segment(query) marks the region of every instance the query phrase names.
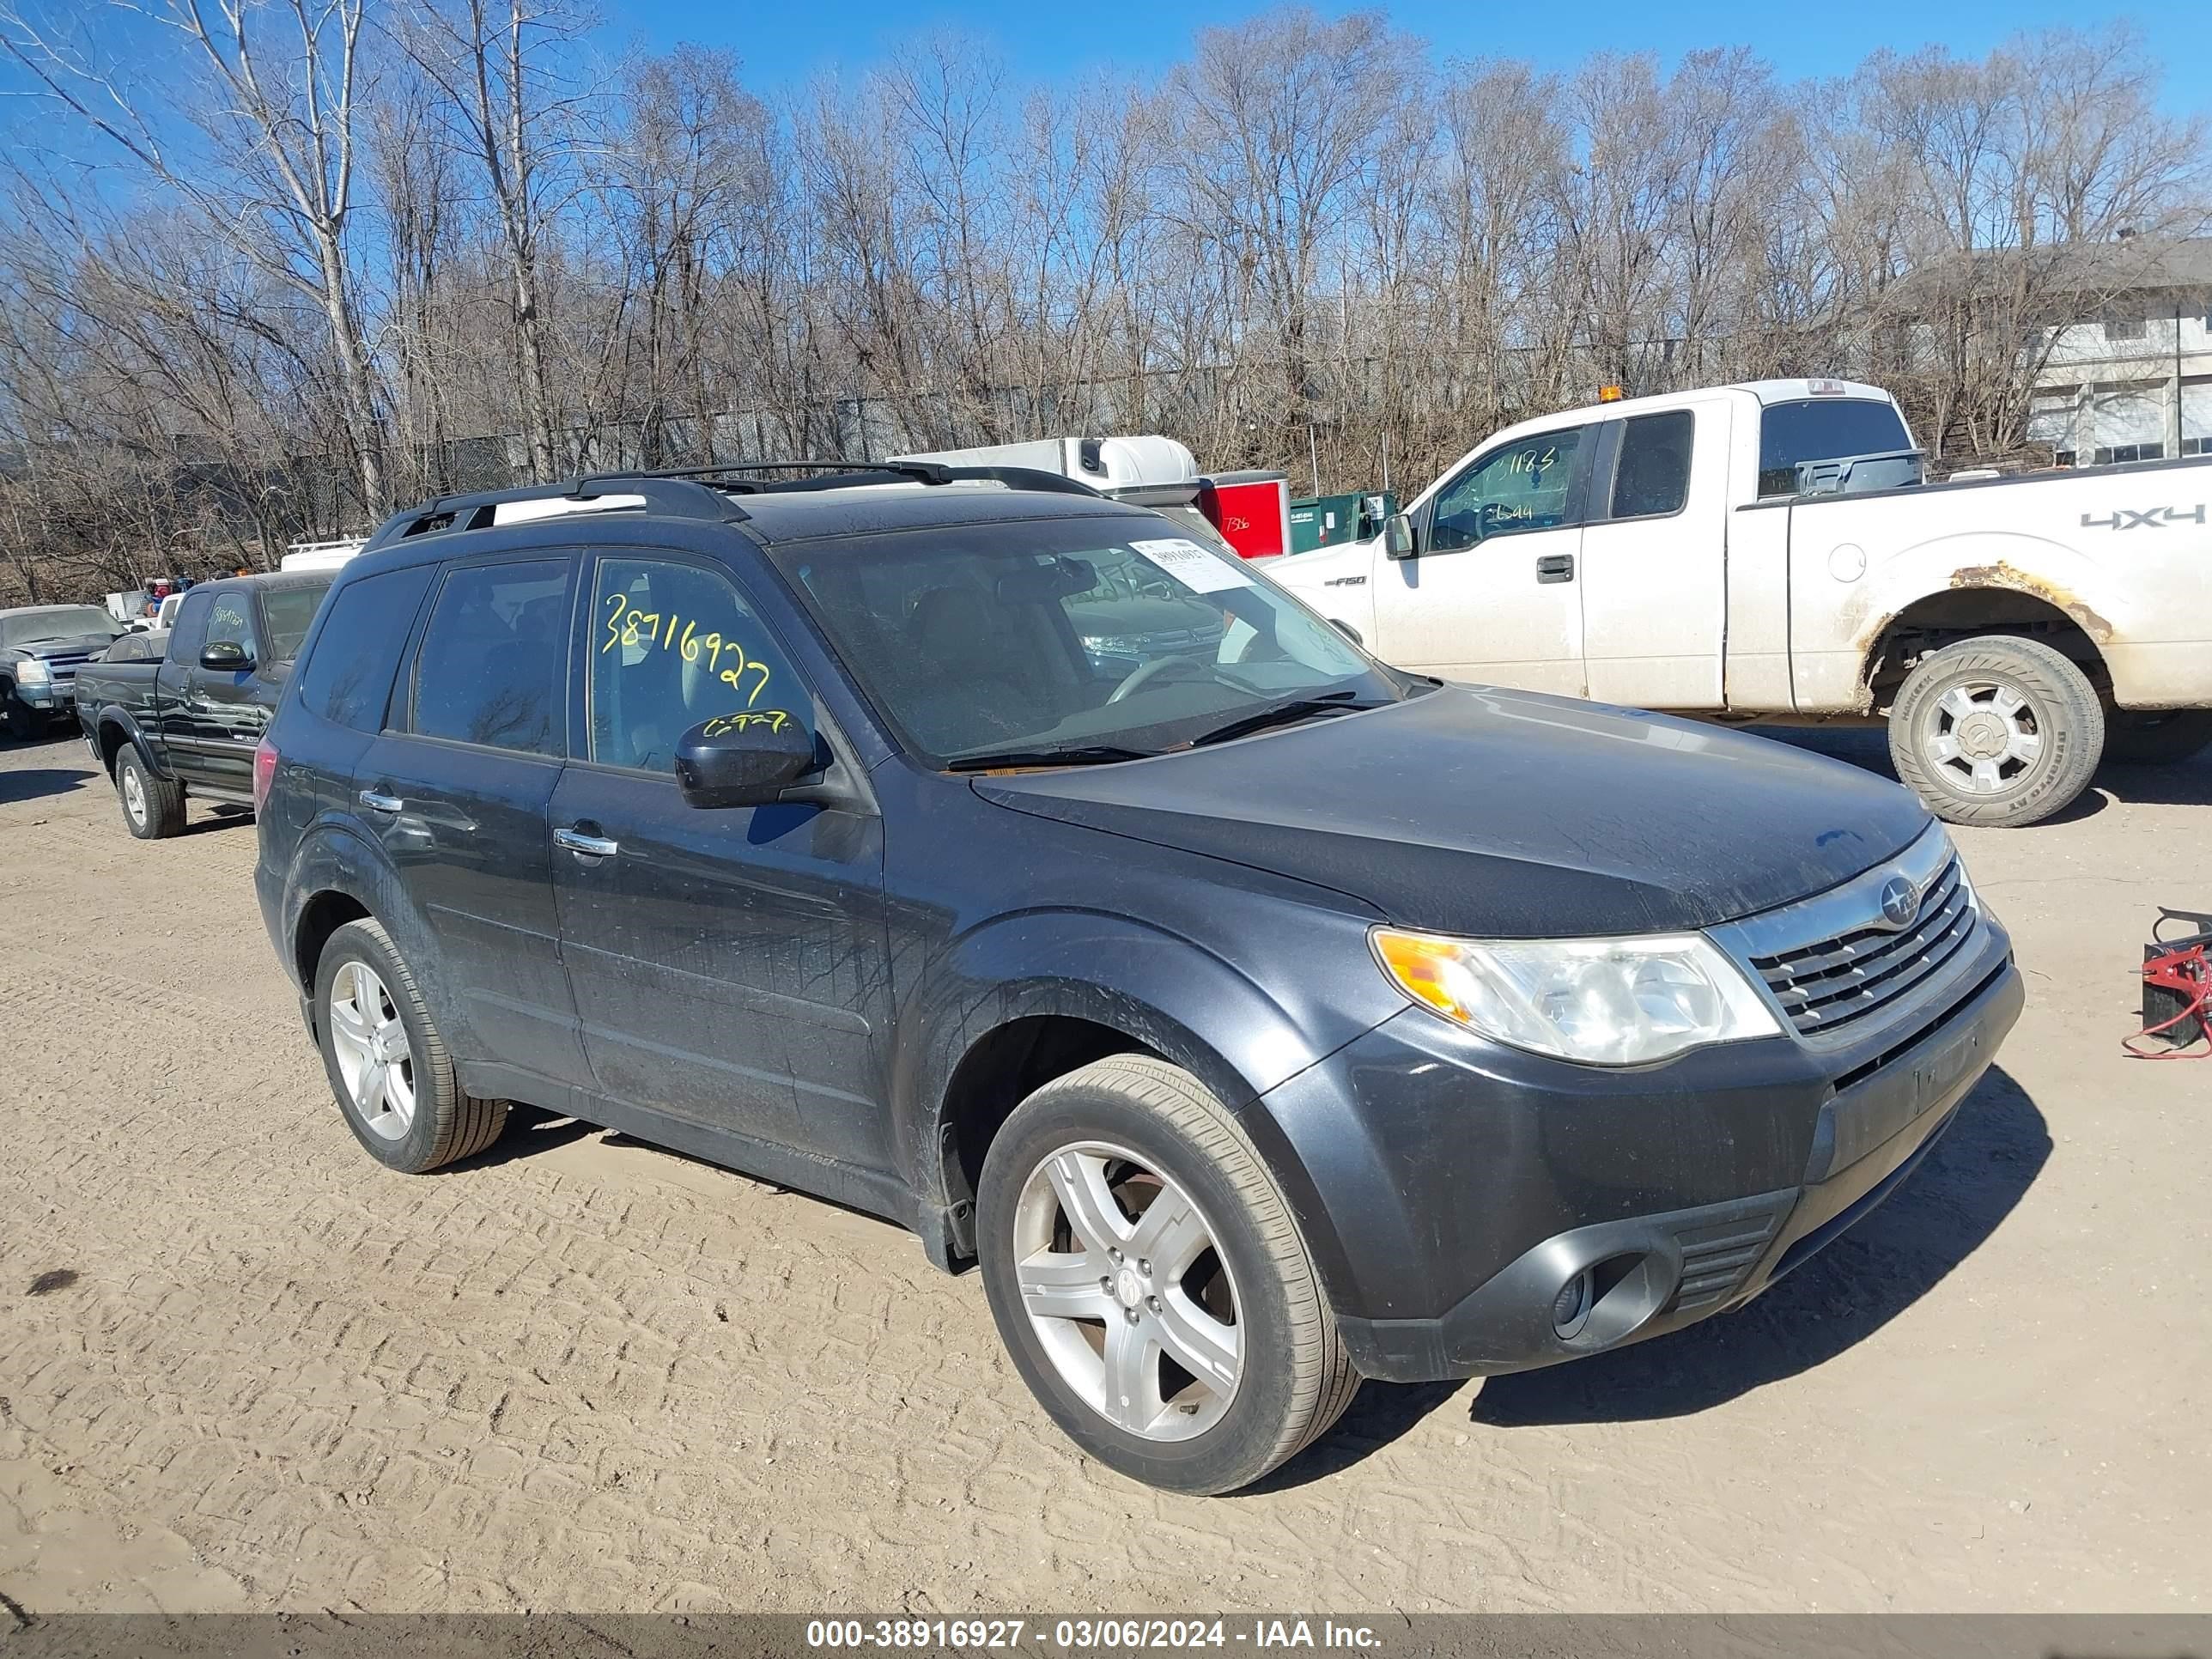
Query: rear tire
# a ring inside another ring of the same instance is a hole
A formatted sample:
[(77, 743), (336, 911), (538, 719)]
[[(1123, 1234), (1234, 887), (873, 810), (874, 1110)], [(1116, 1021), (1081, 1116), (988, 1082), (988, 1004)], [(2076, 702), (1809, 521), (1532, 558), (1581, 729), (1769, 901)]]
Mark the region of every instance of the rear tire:
[(360, 919), (337, 928), (324, 946), (313, 988), (317, 1036), (332, 1090), (345, 1121), (366, 1150), (388, 1168), (422, 1174), (481, 1152), (495, 1142), (506, 1126), (508, 1102), (476, 1098), (462, 1090), (447, 1050), (410, 971), (380, 923)]
[(115, 780), (118, 799), (130, 834), (139, 839), (167, 838), (181, 833), (185, 823), (185, 791), (175, 779), (161, 777), (147, 766), (134, 746), (126, 743), (116, 758)]
[(2212, 743), (2212, 709), (2126, 710), (2115, 708), (2107, 711), (2105, 758), (2113, 763), (2130, 765), (2171, 765), (2188, 760)]
[(1059, 1426), (1099, 1462), (1152, 1486), (1194, 1494), (1224, 1493), (1259, 1480), (1325, 1432), (1346, 1410), (1359, 1384), (1307, 1249), (1281, 1193), (1236, 1118), (1187, 1071), (1133, 1054), (1103, 1060), (1042, 1087), (1014, 1110), (991, 1145), (978, 1191), (979, 1255), (993, 1316), (1018, 1370)]
[(1949, 645), (1923, 658), (1905, 680), (1889, 714), (1889, 744), (1899, 777), (1948, 823), (2015, 827), (2035, 823), (2063, 809), (2087, 787), (2106, 740), (2103, 708), (2081, 667), (2046, 644), (2017, 636), (1990, 635)]

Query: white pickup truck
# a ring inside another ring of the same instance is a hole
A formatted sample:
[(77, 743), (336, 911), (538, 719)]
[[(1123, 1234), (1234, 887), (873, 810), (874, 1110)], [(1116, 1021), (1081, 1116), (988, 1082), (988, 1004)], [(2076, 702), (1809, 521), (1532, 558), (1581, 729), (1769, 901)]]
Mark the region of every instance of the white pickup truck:
[(1510, 427), (1473, 450), (1373, 539), (1270, 562), (1269, 574), (1396, 665), (1438, 675), (1736, 721), (1887, 720), (1898, 774), (1948, 820), (1983, 824), (2026, 824), (2060, 810), (2086, 787), (2101, 757), (2149, 762), (2182, 759), (2212, 738), (2212, 456), (1928, 485), (1901, 412), (1881, 388), (1837, 380), (1768, 380), (1595, 405)]

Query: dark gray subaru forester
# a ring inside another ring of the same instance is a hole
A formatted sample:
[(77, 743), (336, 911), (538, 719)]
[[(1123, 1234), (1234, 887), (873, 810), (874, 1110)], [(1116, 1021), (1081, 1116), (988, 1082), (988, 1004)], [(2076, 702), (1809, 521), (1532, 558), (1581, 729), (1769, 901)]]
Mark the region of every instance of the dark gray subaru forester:
[(1983, 1072), (2022, 1006), (2007, 936), (1978, 901), (1944, 832), (1906, 791), (1841, 764), (1714, 727), (1535, 695), (1443, 684), (1389, 670), (1190, 527), (1041, 475), (910, 465), (781, 483), (632, 474), (435, 502), (388, 521), (331, 589), (258, 759), (259, 899), (351, 1129), (386, 1166), (425, 1171), (489, 1146), (514, 1101), (612, 1127), (898, 1220), (948, 1269), (975, 1260), (1004, 1341), (1048, 1413), (1102, 1462), (1161, 1487), (1216, 1493), (1253, 1481), (1328, 1429), (1364, 1376), (1409, 1382), (1539, 1367), (1669, 1331), (1752, 1298), (1868, 1212), (1911, 1173)]

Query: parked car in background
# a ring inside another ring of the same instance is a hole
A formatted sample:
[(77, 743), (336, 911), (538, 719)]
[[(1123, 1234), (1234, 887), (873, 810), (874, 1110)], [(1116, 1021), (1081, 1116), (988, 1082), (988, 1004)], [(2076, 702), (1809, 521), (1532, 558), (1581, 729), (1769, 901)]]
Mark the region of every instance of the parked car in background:
[[(1328, 1429), (1365, 1376), (1407, 1382), (1528, 1369), (1614, 1348), (1743, 1304), (1809, 1258), (1908, 1178), (1990, 1061), (2022, 1004), (2008, 940), (1921, 803), (1867, 772), (1743, 734), (1532, 693), (1460, 689), (1382, 666), (1243, 562), (1159, 515), (1041, 473), (896, 467), (791, 488), (634, 476), (435, 502), (396, 517), (337, 579), (256, 758), (259, 903), (345, 1121), (368, 1153), (392, 1170), (424, 1172), (488, 1148), (520, 1100), (900, 1220), (945, 1268), (975, 1261), (1012, 1361), (1051, 1416), (1093, 1456), (1139, 1480), (1189, 1492), (1253, 1481)], [(1230, 619), (1212, 653), (1145, 630), (1102, 653), (1080, 616), (1122, 590)]]
[(252, 758), (301, 641), (331, 579), (327, 572), (234, 577), (198, 585), (185, 594), (168, 633), (130, 635), (77, 672), (76, 713), (86, 742), (115, 784), (127, 828), (140, 839), (173, 836), (183, 828), (188, 796), (234, 806), (251, 806)]
[(73, 705), (75, 679), (82, 664), (107, 648), (125, 627), (97, 605), (68, 605), (0, 609), (0, 721), (15, 741), (32, 742), (44, 735), (56, 720), (68, 716)]
[(1392, 520), (1383, 538), (1287, 558), (1270, 574), (1396, 665), (1446, 677), (1734, 720), (1886, 719), (1898, 774), (1947, 820), (2023, 825), (2062, 809), (2085, 787), (2100, 759), (2172, 761), (2212, 742), (2212, 456), (1939, 484), (1921, 483), (1921, 459), (1893, 399), (1875, 386), (1818, 380), (1766, 381), (1598, 404), (1520, 423), (1484, 441)]

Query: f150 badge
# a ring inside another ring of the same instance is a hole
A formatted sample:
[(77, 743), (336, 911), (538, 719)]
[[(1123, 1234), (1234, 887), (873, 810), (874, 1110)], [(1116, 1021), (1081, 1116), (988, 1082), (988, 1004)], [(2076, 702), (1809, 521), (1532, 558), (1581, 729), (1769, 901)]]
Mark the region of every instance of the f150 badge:
[(2193, 522), (2201, 526), (2207, 522), (2205, 504), (2200, 502), (2192, 508), (2185, 509), (2170, 507), (2141, 511), (2121, 509), (2106, 517), (2096, 518), (2085, 512), (2081, 517), (2081, 528), (2100, 527), (2116, 530), (2128, 530), (2141, 526), (2157, 527), (2173, 523)]

